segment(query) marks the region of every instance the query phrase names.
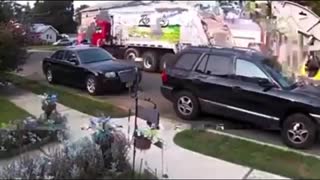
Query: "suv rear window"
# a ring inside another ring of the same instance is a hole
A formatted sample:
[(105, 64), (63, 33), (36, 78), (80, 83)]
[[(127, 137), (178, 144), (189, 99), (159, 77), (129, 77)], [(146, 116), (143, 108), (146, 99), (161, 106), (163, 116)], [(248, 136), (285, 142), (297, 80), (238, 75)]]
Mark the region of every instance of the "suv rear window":
[(51, 56), (51, 57), (55, 59), (62, 60), (64, 56), (64, 51), (60, 50), (61, 51), (58, 51)]
[(196, 61), (197, 61), (201, 54), (197, 53), (186, 53), (181, 56), (180, 57), (176, 63), (175, 66), (175, 68), (186, 70), (191, 70), (193, 67)]

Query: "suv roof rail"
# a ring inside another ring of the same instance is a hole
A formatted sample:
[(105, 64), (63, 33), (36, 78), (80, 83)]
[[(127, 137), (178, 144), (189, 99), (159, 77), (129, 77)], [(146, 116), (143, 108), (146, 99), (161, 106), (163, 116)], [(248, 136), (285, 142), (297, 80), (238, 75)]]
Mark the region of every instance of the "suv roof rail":
[(260, 52), (258, 50), (251, 48), (237, 46), (233, 46), (232, 49), (242, 50), (246, 51), (255, 52)]

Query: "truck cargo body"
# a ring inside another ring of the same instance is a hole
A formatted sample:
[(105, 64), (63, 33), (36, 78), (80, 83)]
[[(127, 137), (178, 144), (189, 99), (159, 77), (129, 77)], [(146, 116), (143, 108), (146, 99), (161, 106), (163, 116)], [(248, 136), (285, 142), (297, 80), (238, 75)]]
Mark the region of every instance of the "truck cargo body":
[(153, 71), (162, 70), (165, 66), (166, 59), (171, 55), (176, 53), (185, 47), (191, 45), (195, 46), (212, 44), (208, 35), (208, 31), (204, 28), (202, 19), (198, 11), (189, 6), (185, 6), (160, 3), (161, 4), (152, 4), (148, 6), (139, 6), (123, 8), (118, 8), (100, 12), (92, 21), (96, 23), (88, 27), (81, 27), (80, 34), (86, 33), (89, 37), (93, 45), (101, 46), (118, 58), (133, 60), (142, 60), (145, 71)]

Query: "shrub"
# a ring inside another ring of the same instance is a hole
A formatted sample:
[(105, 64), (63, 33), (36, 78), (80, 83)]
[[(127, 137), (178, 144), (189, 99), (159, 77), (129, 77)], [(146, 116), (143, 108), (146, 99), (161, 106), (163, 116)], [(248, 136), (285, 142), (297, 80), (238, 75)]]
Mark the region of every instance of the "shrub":
[(18, 26), (17, 24), (13, 22), (8, 22), (10, 23), (6, 23), (0, 24), (0, 72), (3, 71), (11, 71), (16, 69), (25, 62), (25, 60), (27, 57), (27, 53), (25, 47), (24, 49), (25, 39), (25, 33), (22, 27)]
[[(38, 156), (37, 158), (25, 156), (22, 158), (13, 162), (2, 169), (0, 176), (3, 179), (74, 179), (96, 179), (100, 178), (107, 179), (112, 179), (104, 168), (102, 154), (99, 146), (89, 139), (85, 138), (78, 142), (70, 144), (69, 142), (65, 142), (61, 148), (57, 147), (49, 150), (48, 156)], [(114, 162), (126, 164), (127, 154), (121, 154), (126, 151), (127, 146), (126, 139), (122, 139), (121, 146), (114, 146), (114, 152), (118, 152)]]

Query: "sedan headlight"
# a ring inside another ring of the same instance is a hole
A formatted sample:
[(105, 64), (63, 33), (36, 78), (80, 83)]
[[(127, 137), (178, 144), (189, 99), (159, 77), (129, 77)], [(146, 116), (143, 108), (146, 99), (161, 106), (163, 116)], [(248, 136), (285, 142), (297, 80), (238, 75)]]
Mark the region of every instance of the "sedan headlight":
[(105, 72), (105, 77), (108, 78), (115, 78), (116, 77), (116, 73), (114, 72), (107, 72), (106, 74)]

